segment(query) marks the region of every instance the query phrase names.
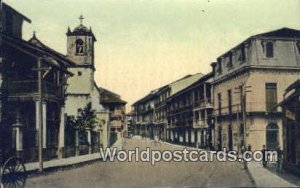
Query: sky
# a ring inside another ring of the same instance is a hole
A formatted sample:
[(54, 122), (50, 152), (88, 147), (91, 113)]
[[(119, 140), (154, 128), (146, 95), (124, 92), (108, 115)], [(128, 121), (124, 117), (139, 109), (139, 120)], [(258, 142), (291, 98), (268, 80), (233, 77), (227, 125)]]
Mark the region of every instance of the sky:
[(288, 27), (300, 30), (300, 0), (3, 0), (8, 4), (32, 20), (31, 24), (25, 23), (23, 29), (23, 36), (25, 40), (30, 39), (34, 30), (39, 39), (48, 46), (66, 55), (66, 32), (69, 25), (72, 30), (79, 25), (79, 15), (84, 15), (83, 24), (88, 27), (92, 27), (93, 32), (97, 39), (95, 46), (95, 79), (98, 85), (120, 94), (123, 99), (127, 101), (127, 113), (130, 109), (131, 104), (155, 89), (189, 74), (202, 73), (207, 73), (211, 71), (210, 63), (215, 62), (216, 58), (252, 35), (284, 27)]

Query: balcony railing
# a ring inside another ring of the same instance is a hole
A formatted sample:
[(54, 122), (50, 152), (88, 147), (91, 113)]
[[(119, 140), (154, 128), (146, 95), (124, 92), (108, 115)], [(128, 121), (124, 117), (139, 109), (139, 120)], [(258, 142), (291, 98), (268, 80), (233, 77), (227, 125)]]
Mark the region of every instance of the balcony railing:
[[(27, 80), (23, 81), (7, 81), (5, 85), (6, 90), (9, 96), (19, 96), (33, 94), (38, 93), (38, 82), (34, 80)], [(43, 94), (54, 95), (61, 97), (62, 95), (61, 88), (58, 86), (54, 84), (49, 82), (43, 81), (42, 86), (42, 90)]]
[[(266, 111), (266, 104), (263, 102), (259, 102), (259, 101), (257, 102), (247, 102), (246, 105), (246, 111), (247, 113), (256, 112), (265, 112), (267, 113), (269, 111)], [(223, 116), (230, 115), (230, 111), (228, 107), (229, 106), (225, 106), (220, 109), (214, 109), (214, 116), (218, 116), (222, 115)], [(242, 112), (240, 104), (235, 104), (231, 105), (231, 114), (241, 113)], [(281, 111), (279, 110), (278, 110), (279, 112)], [(220, 113), (221, 111), (221, 115)]]
[(202, 120), (197, 120), (199, 121), (194, 121), (193, 123), (193, 127), (196, 128), (207, 128), (208, 127), (207, 122), (208, 121)]
[(205, 109), (206, 108), (213, 108), (212, 102), (210, 98), (206, 99), (205, 99), (195, 102), (194, 107), (195, 108)]

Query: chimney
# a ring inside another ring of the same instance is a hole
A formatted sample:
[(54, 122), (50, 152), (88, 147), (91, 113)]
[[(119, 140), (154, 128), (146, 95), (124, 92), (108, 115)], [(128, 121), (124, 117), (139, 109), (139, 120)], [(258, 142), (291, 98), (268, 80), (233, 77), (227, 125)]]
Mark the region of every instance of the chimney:
[(215, 62), (213, 62), (209, 65), (211, 65), (213, 74), (215, 75), (216, 73), (216, 67), (217, 63)]

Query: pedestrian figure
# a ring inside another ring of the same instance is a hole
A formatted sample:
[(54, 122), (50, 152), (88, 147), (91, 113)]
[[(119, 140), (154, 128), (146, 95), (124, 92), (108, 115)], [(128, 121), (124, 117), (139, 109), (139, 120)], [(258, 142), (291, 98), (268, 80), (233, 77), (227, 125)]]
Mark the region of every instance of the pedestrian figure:
[(252, 148), (250, 144), (248, 144), (248, 148), (247, 149), (248, 151), (252, 151)]
[(281, 149), (279, 144), (278, 143), (277, 152), (277, 172), (280, 173), (281, 173), (282, 168), (283, 154), (282, 150)]
[(264, 168), (268, 167), (267, 166), (268, 159), (266, 147), (267, 146), (263, 145), (263, 149), (261, 150), (262, 156), (262, 163)]
[[(251, 152), (252, 150), (252, 148), (250, 144), (248, 144), (247, 149), (247, 151)], [(248, 153), (247, 157), (249, 158), (250, 157), (250, 153)]]
[(245, 151), (245, 147), (246, 146), (242, 145), (241, 150), (241, 154), (243, 155)]

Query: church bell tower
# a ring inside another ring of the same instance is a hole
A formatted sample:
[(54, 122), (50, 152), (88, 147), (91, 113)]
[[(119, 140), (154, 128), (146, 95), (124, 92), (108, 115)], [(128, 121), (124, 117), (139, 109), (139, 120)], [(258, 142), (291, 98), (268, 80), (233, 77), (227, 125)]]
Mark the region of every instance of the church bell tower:
[(80, 66), (84, 66), (94, 68), (94, 44), (96, 41), (96, 39), (92, 31), (91, 26), (89, 29), (85, 26), (83, 25), (83, 21), (84, 17), (82, 15), (79, 17), (80, 23), (80, 25), (76, 27), (72, 32), (70, 28), (69, 27), (66, 34), (67, 36), (67, 55), (69, 59), (76, 63), (76, 65)]
[(73, 66), (68, 68), (69, 71), (73, 73), (73, 76), (69, 78), (67, 82), (68, 84), (67, 91), (66, 110), (69, 115), (77, 115), (79, 109), (83, 109), (85, 106), (87, 104), (93, 100), (93, 93), (95, 93), (95, 87), (94, 74), (95, 70), (94, 61), (94, 43), (97, 41), (91, 29), (83, 25), (83, 16), (79, 16), (80, 24), (72, 31), (69, 27), (66, 34), (67, 36), (67, 58), (74, 62)]

